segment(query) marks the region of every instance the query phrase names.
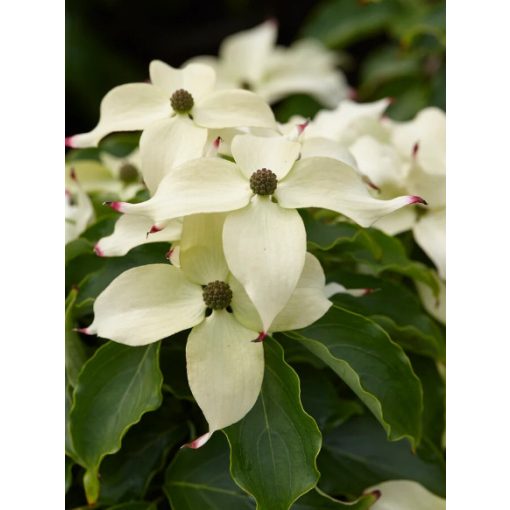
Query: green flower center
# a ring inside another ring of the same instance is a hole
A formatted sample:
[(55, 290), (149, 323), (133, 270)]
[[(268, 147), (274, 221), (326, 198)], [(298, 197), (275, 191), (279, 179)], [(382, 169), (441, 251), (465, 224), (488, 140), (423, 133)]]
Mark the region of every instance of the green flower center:
[(217, 280), (206, 285), (203, 290), (203, 298), (207, 307), (216, 310), (225, 309), (230, 305), (232, 298), (232, 291), (230, 287), (227, 283)]
[(255, 194), (262, 195), (272, 195), (276, 189), (278, 180), (276, 175), (270, 170), (265, 168), (262, 168), (253, 173), (250, 178), (250, 185), (251, 189)]
[(183, 114), (189, 112), (193, 107), (194, 103), (193, 96), (187, 91), (183, 89), (179, 89), (173, 93), (170, 99), (171, 106), (175, 112)]
[(129, 163), (125, 163), (127, 164), (122, 165), (119, 172), (120, 179), (126, 184), (136, 182), (139, 177), (138, 169), (133, 165)]

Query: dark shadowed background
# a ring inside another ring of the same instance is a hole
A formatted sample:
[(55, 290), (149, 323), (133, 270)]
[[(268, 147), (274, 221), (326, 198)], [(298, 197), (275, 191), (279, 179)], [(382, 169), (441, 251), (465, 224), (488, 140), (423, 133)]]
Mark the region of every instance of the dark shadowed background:
[[(318, 38), (342, 57), (342, 65), (351, 86), (356, 88), (359, 100), (366, 101), (390, 95), (395, 99), (390, 115), (405, 120), (427, 105), (445, 106), (445, 3), (441, 0), (329, 0), (325, 1), (303, 0), (298, 1), (284, 0), (68, 0), (66, 10), (66, 135), (87, 131), (97, 123), (100, 100), (109, 89), (123, 83), (148, 79), (148, 63), (155, 57), (177, 67), (191, 57), (202, 54), (216, 54), (221, 40), (229, 34), (252, 27), (268, 18), (276, 18), (280, 26), (278, 43), (288, 45), (298, 38), (307, 35)], [(294, 96), (276, 107), (277, 115), (283, 119), (298, 109), (307, 116), (314, 113), (320, 106), (308, 98)]]

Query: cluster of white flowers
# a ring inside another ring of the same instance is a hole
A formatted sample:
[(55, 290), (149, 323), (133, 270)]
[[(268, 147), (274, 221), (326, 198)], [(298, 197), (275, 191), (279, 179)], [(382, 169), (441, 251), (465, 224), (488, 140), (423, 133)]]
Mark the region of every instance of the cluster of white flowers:
[[(94, 302), (94, 321), (84, 332), (133, 346), (145, 345), (190, 328), (186, 352), (190, 388), (209, 424), (209, 432), (191, 444), (200, 447), (214, 431), (239, 421), (255, 403), (260, 391), (265, 366), (261, 341), (271, 332), (302, 328), (318, 320), (331, 306), (320, 262), (307, 251), (306, 233), (298, 208), (318, 207), (333, 211), (363, 226), (375, 225), (393, 234), (412, 228), (416, 239), (444, 275), (444, 160), (444, 115), (436, 109), (426, 109), (411, 122), (397, 123), (381, 117), (389, 101), (360, 105), (345, 99), (347, 88), (329, 53), (315, 43), (304, 41), (288, 49), (275, 47), (275, 23), (268, 22), (250, 31), (229, 37), (222, 45), (219, 58), (201, 57), (177, 69), (157, 60), (150, 63), (150, 82), (123, 85), (110, 90), (101, 103), (99, 124), (91, 131), (66, 140), (70, 147), (92, 147), (110, 132), (141, 130), (140, 151), (127, 159), (102, 161), (111, 172), (98, 163), (77, 162), (70, 183), (81, 182), (76, 205), (69, 201), (71, 213), (85, 201), (84, 191), (101, 189), (117, 193), (119, 200), (108, 204), (123, 214), (117, 222), (113, 234), (98, 242), (95, 252), (101, 256), (120, 256), (142, 242), (171, 241), (170, 263), (147, 265), (128, 270), (115, 279)], [(313, 121), (298, 118), (284, 125), (277, 124), (268, 103), (294, 92), (306, 92), (337, 109), (320, 112)], [(128, 202), (143, 185), (135, 179), (138, 171), (149, 191), (151, 199), (137, 204)], [(87, 217), (75, 222), (74, 237), (91, 220), (89, 203)], [(426, 204), (421, 194), (430, 202), (430, 208), (404, 208), (412, 204)]]

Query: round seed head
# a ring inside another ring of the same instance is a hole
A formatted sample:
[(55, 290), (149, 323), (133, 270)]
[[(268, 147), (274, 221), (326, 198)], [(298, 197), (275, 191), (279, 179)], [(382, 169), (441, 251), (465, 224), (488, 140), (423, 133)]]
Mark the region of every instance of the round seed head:
[(262, 195), (272, 195), (277, 187), (277, 177), (270, 169), (262, 168), (253, 173), (250, 178), (250, 185), (251, 189), (255, 194)]
[(138, 181), (139, 175), (137, 168), (133, 165), (129, 163), (125, 163), (127, 164), (122, 165), (120, 169), (119, 175), (121, 180), (125, 183), (132, 183)]
[(187, 91), (183, 89), (179, 89), (173, 93), (170, 100), (171, 106), (175, 112), (180, 113), (188, 113), (192, 108), (194, 104), (193, 96)]
[(218, 280), (208, 283), (203, 290), (203, 298), (207, 307), (216, 310), (227, 308), (230, 304), (232, 299), (232, 291), (230, 287), (227, 283)]

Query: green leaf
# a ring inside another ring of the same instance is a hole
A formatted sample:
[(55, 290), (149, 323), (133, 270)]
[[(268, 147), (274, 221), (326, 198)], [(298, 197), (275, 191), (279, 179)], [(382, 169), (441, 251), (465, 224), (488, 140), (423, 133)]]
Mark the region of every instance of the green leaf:
[(424, 283), (430, 287), (437, 297), (440, 290), (439, 283), (434, 270), (419, 262), (413, 261), (407, 256), (405, 249), (400, 240), (374, 228), (365, 229), (353, 224), (343, 222), (325, 223), (308, 214), (303, 215), (307, 233), (307, 237), (310, 248), (326, 251), (335, 250), (330, 254), (337, 261), (354, 261), (367, 272), (377, 275), (386, 272), (391, 272), (405, 276)]
[(285, 335), (298, 341), (333, 369), (356, 394), (380, 422), (391, 440), (396, 440), (406, 437), (415, 446), (419, 443), (421, 434), (422, 390), (419, 380), (412, 370), (411, 364), (400, 346), (394, 343), (382, 328), (369, 319), (353, 313), (334, 305), (320, 320), (308, 327), (298, 331), (286, 332)]
[(73, 289), (66, 300), (65, 321), (65, 361), (67, 378), (70, 385), (74, 387), (77, 383), (78, 375), (83, 365), (88, 358), (88, 352), (79, 335), (74, 329), (76, 325), (73, 318), (73, 309), (77, 295), (77, 290)]
[(440, 360), (444, 360), (446, 355), (445, 339), (442, 330), (437, 324), (424, 310), (416, 294), (403, 285), (371, 276), (355, 274), (342, 270), (337, 270), (328, 274), (328, 280), (337, 282), (348, 288), (367, 288), (372, 289), (376, 291), (360, 297), (354, 297), (346, 293), (336, 295), (331, 298), (334, 303), (344, 308), (368, 317), (382, 326), (388, 333), (392, 339), (401, 345), (404, 349)]
[(438, 370), (437, 364), (432, 360), (419, 356), (412, 356), (411, 360), (413, 368), (420, 379), (423, 389), (424, 401), (423, 424), (423, 436), (428, 439), (436, 451), (441, 451), (445, 429), (445, 382)]
[(397, 5), (395, 1), (374, 2), (354, 0), (331, 0), (317, 9), (305, 27), (303, 35), (321, 40), (325, 45), (335, 48), (342, 48), (359, 40), (373, 36), (383, 31), (395, 14)]
[(72, 468), (74, 464), (74, 463), (71, 458), (66, 455), (65, 458), (65, 493), (67, 493), (72, 484)]
[(324, 435), (324, 444), (318, 459), (318, 465), (321, 473), (320, 488), (329, 494), (356, 497), (363, 493), (366, 488), (387, 480), (404, 479), (415, 480), (431, 491), (441, 496), (445, 495), (445, 472), (443, 460), (439, 457), (432, 461), (428, 459), (424, 460), (412, 452), (407, 441), (389, 442), (375, 420), (368, 415), (364, 415), (352, 419)]
[(107, 510), (157, 510), (157, 502), (153, 502), (155, 503), (140, 501), (141, 502), (133, 501), (131, 502), (123, 503), (116, 505), (108, 507)]
[(104, 456), (120, 450), (122, 437), (131, 426), (139, 421), (143, 414), (159, 407), (161, 403), (161, 394), (162, 376), (158, 366), (159, 343), (138, 347), (131, 347), (113, 342), (109, 342), (99, 348), (87, 362), (80, 373), (74, 393), (74, 403), (70, 413), (70, 430), (75, 456), (74, 460), (87, 469), (84, 480), (85, 486), (91, 488), (87, 494), (89, 503), (96, 501), (98, 489), (97, 471)]
[(82, 238), (78, 238), (66, 244), (65, 249), (65, 265), (67, 266), (72, 260), (81, 255), (93, 253), (93, 244), (89, 240)]
[(207, 443), (198, 450), (182, 449), (178, 452), (167, 470), (165, 479), (164, 490), (173, 510), (223, 510), (227, 509), (244, 510), (253, 510), (255, 506), (253, 500), (236, 485), (231, 478), (229, 471), (229, 452), (226, 440), (222, 434), (216, 433)]
[(189, 332), (185, 331), (176, 334), (162, 344), (160, 355), (160, 365), (164, 378), (164, 388), (169, 391), (178, 398), (187, 400), (194, 401), (187, 379), (186, 362), (186, 356), (185, 351), (187, 339)]
[(264, 343), (265, 361), (265, 373), (260, 396), (252, 410), (239, 422), (225, 429), (231, 448), (231, 473), (237, 484), (256, 498), (258, 510), (287, 510), (296, 499), (316, 485), (319, 475), (316, 466), (316, 460), (321, 444), (321, 434), (315, 422), (304, 410), (301, 404), (299, 379), (293, 369), (285, 362), (281, 346), (273, 339), (269, 339)]
[[(321, 432), (346, 421), (354, 415), (363, 413), (363, 408), (359, 402), (340, 398), (337, 387), (334, 383), (333, 377), (337, 377), (329, 370), (318, 370), (309, 365), (301, 365), (292, 367), (297, 371), (300, 380), (301, 392), (301, 398), (304, 409), (316, 420)], [(285, 355), (287, 352), (287, 345), (285, 345)]]
[(142, 499), (145, 495), (148, 486), (157, 471), (162, 468), (170, 450), (183, 444), (188, 439), (189, 431), (179, 401), (170, 397), (166, 399), (159, 409), (143, 416), (140, 422), (129, 430), (123, 440), (121, 449), (115, 454), (106, 457), (101, 464), (100, 470), (101, 489), (99, 502), (112, 504), (117, 502)]
[(369, 510), (377, 500), (377, 496), (373, 494), (368, 494), (361, 497), (356, 501), (352, 502), (346, 502), (337, 500), (332, 498), (316, 487), (316, 488), (303, 496), (292, 506), (292, 510), (339, 510), (343, 509), (348, 510)]

